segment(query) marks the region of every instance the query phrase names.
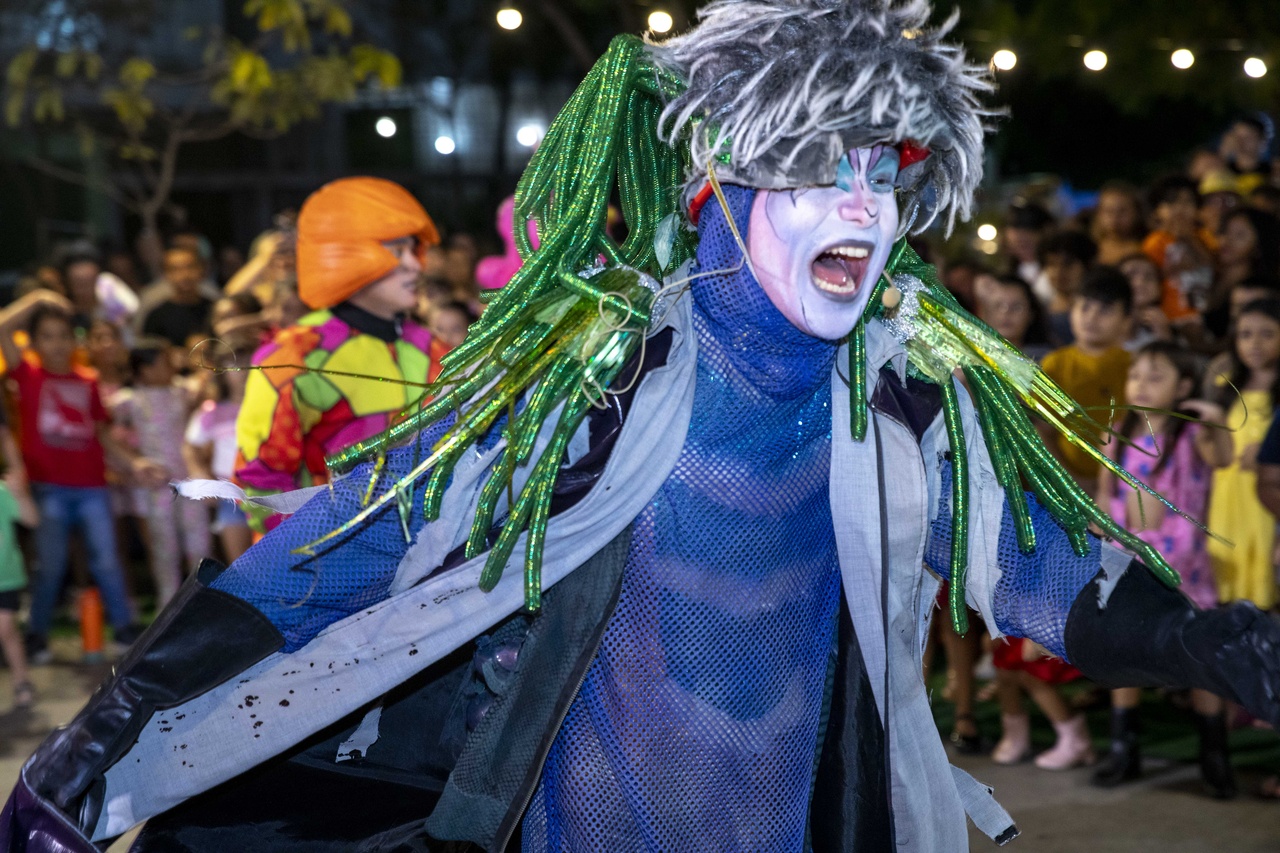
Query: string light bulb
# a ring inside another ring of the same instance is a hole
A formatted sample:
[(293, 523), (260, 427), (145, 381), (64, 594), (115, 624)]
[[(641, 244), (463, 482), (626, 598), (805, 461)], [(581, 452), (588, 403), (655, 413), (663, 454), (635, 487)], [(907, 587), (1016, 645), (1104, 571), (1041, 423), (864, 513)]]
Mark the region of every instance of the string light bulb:
[(517, 29), (522, 25), (523, 17), (520, 11), (514, 8), (509, 7), (505, 7), (497, 11), (496, 20), (499, 26), (504, 29), (509, 31), (513, 31)]
[(1106, 67), (1108, 60), (1107, 54), (1102, 50), (1094, 49), (1085, 53), (1083, 59), (1083, 63), (1087, 69), (1095, 72), (1103, 70)]
[(650, 13), (648, 17), (648, 25), (650, 30), (655, 33), (662, 34), (669, 32), (674, 27), (674, 21), (672, 16), (666, 11), (658, 10)]
[(1268, 68), (1264, 60), (1258, 57), (1250, 57), (1243, 63), (1243, 69), (1245, 74), (1252, 78), (1260, 78), (1266, 75)]
[(1172, 51), (1171, 58), (1171, 62), (1174, 67), (1183, 70), (1189, 69), (1195, 63), (1195, 56), (1191, 50), (1183, 48)]
[(1006, 49), (1000, 49), (993, 54), (991, 62), (994, 68), (1001, 71), (1008, 71), (1013, 69), (1017, 63), (1017, 56), (1012, 50)]

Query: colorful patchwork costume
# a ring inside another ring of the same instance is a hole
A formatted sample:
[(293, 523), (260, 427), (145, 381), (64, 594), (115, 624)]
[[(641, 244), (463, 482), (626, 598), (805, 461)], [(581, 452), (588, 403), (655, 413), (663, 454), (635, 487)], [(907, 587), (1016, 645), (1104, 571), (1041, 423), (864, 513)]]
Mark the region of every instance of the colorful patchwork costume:
[[(420, 395), (420, 384), (431, 379), (429, 332), (412, 321), (402, 321), (393, 341), (361, 330), (328, 308), (303, 316), (296, 325), (284, 330), (255, 354), (254, 365), (264, 368), (250, 373), (237, 426), (237, 478), (251, 495), (279, 492), (328, 481), (325, 457), (385, 431)], [(353, 320), (372, 328), (374, 318)]]
[[(1200, 685), (1280, 723), (1278, 627), (1247, 603), (1203, 613), (1166, 585), (1177, 578), (1152, 547), (1111, 522), (1040, 442), (1027, 408), (1073, 435), (1096, 425), (1036, 367), (959, 307), (906, 243), (907, 233), (966, 214), (980, 178), (984, 75), (930, 28), (927, 3), (872, 0), (717, 0), (704, 8), (695, 29), (657, 45), (619, 36), (553, 124), (516, 191), (515, 237), (525, 263), (445, 363), (431, 400), (389, 432), (329, 457), (335, 479), (230, 567), (206, 563), (77, 718), (49, 738), (28, 763), (0, 822), (0, 847), (80, 853), (147, 820), (134, 849), (412, 851), (956, 851), (968, 848), (967, 817), (999, 844), (1018, 832), (989, 789), (949, 763), (931, 716), (920, 660), (941, 579), (950, 579), (948, 615), (962, 632), (968, 604), (998, 633), (1031, 638), (1107, 685)], [(629, 230), (621, 245), (603, 227), (615, 189)], [(523, 224), (537, 222), (536, 251)]]

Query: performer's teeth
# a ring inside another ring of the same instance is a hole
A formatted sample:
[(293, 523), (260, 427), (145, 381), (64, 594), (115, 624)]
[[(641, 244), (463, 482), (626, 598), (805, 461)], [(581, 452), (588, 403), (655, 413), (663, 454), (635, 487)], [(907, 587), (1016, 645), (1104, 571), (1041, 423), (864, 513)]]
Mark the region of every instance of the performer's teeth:
[(836, 246), (823, 252), (812, 264), (811, 276), (815, 286), (822, 291), (841, 296), (848, 296), (857, 293), (869, 262), (870, 251), (866, 246)]

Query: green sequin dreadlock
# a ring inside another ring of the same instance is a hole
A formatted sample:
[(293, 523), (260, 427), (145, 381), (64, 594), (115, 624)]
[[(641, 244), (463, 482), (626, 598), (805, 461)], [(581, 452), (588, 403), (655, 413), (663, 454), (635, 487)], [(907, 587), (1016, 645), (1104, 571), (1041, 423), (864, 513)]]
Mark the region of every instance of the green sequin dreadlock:
[[(678, 210), (689, 157), (686, 135), (675, 148), (660, 140), (659, 123), (664, 104), (683, 89), (683, 82), (655, 64), (640, 39), (620, 35), (588, 75), (555, 121), (520, 181), (516, 195), (516, 239), (525, 264), (490, 305), (463, 344), (445, 358), (441, 375), (397, 426), (328, 459), (334, 474), (346, 473), (362, 461), (373, 460), (363, 511), (343, 526), (299, 550), (310, 554), (394, 502), (407, 535), (415, 485), (427, 477), (422, 512), (435, 520), (456, 462), (507, 412), (504, 447), (484, 483), (466, 547), (468, 558), (482, 554), (503, 495), (511, 495), (506, 518), (482, 572), (481, 587), (496, 586), (521, 534), (528, 531), (524, 559), (525, 603), (530, 610), (540, 606), (542, 552), (554, 483), (571, 436), (648, 332), (656, 282), (694, 255), (695, 239)], [(1099, 426), (1033, 365), (958, 305), (903, 239), (896, 247), (867, 311), (849, 339), (853, 438), (863, 440), (867, 429), (865, 323), (871, 320), (893, 322), (909, 330), (907, 346), (911, 374), (941, 386), (954, 468), (950, 615), (958, 632), (968, 629), (964, 603), (968, 548), (968, 463), (953, 370), (961, 368), (975, 401), (983, 435), (1016, 520), (1019, 546), (1030, 552), (1036, 539), (1022, 491), (1024, 479), (1084, 553), (1091, 523), (1142, 555), (1164, 581), (1175, 584), (1177, 577), (1155, 550), (1111, 521), (1045, 448), (1027, 413), (1028, 406), (1081, 445)], [(379, 491), (387, 449), (455, 411), (457, 421), (409, 474)], [(609, 201), (616, 186), (629, 234), (620, 246), (605, 231)], [(886, 310), (881, 296), (888, 282), (910, 283), (909, 304)], [(1101, 462), (1133, 486), (1146, 487), (1092, 449)], [(535, 251), (521, 222), (536, 221), (541, 244)], [(516, 494), (517, 472), (528, 473)]]

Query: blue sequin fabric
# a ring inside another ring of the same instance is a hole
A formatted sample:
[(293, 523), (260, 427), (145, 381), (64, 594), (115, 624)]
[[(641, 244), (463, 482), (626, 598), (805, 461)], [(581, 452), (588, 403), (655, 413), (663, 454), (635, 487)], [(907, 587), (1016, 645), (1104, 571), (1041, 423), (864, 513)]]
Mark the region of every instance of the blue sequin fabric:
[[(524, 851), (798, 851), (803, 850), (826, 672), (833, 646), (840, 582), (828, 489), (831, 433), (830, 375), (836, 347), (800, 333), (777, 311), (746, 268), (719, 206), (712, 202), (703, 213), (697, 267), (692, 296), (698, 355), (694, 408), (686, 444), (671, 476), (637, 520), (618, 604), (598, 653), (557, 737), (523, 825)], [(743, 235), (754, 191), (726, 186), (727, 198)]]

